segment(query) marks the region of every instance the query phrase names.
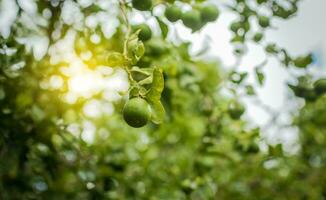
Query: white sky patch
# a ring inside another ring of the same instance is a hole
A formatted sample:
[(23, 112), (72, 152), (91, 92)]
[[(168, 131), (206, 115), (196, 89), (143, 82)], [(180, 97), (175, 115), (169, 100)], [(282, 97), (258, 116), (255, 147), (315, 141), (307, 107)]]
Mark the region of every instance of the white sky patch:
[(88, 28), (95, 29), (98, 25), (99, 22), (98, 21), (96, 14), (92, 14), (88, 16), (87, 16), (85, 20), (85, 24)]
[(72, 27), (78, 30), (82, 30), (83, 26), (84, 15), (83, 15), (78, 4), (70, 0), (66, 0), (63, 5), (62, 10), (61, 17), (64, 23), (69, 24), (67, 25), (72, 25)]
[(129, 85), (127, 73), (122, 69), (116, 69), (116, 70), (115, 74), (110, 77), (106, 78), (105, 82), (104, 83), (105, 88), (109, 90), (113, 90), (119, 92), (127, 92), (129, 88)]
[(99, 65), (101, 66), (97, 66), (96, 71), (101, 74), (105, 76), (112, 75), (114, 71), (112, 67), (105, 66), (103, 65)]
[(49, 40), (47, 36), (35, 35), (30, 35), (30, 36), (23, 38), (17, 38), (17, 41), (22, 44), (24, 44), (26, 49), (28, 53), (32, 52), (34, 57), (36, 60), (40, 60), (46, 55), (48, 48), (49, 44)]
[(83, 112), (85, 115), (86, 116), (92, 118), (98, 118), (102, 116), (102, 115), (111, 116), (114, 112), (114, 107), (111, 102), (106, 102), (98, 100), (89, 100), (83, 107)]
[(101, 30), (106, 38), (110, 38), (113, 36), (117, 29), (120, 23), (117, 17), (117, 12), (115, 15), (115, 9), (117, 8), (112, 8), (112, 12), (110, 9), (110, 12), (98, 12), (97, 14), (97, 18), (101, 26)]
[(83, 130), (81, 134), (81, 137), (83, 141), (89, 144), (93, 144), (95, 139), (96, 128), (94, 124), (92, 122), (88, 121), (84, 121), (83, 126)]
[(64, 81), (62, 77), (57, 75), (54, 75), (50, 77), (49, 83), (52, 89), (58, 89), (62, 87), (64, 83)]
[(69, 30), (64, 38), (63, 38), (52, 45), (50, 46), (49, 51), (50, 59), (50, 63), (54, 65), (60, 63), (58, 62), (63, 61), (70, 62), (76, 60), (77, 55), (76, 57), (74, 50), (74, 43), (76, 35), (76, 32), (73, 30)]
[(92, 100), (88, 102), (84, 105), (83, 110), (84, 114), (89, 117), (95, 118), (100, 117), (100, 116), (102, 113), (101, 107), (101, 102), (98, 100)]
[(83, 96), (81, 97), (89, 98), (93, 96), (95, 94), (101, 91), (101, 83), (102, 79), (100, 75), (99, 77), (97, 74), (90, 71), (84, 74), (77, 75), (70, 78), (68, 82), (69, 90), (70, 92), (74, 93), (78, 96)]
[(90, 38), (91, 42), (94, 44), (99, 44), (101, 41), (101, 37), (97, 34), (92, 34)]
[(2, 0), (0, 4), (0, 33), (4, 38), (8, 38), (11, 32), (11, 27), (15, 21), (18, 13), (18, 7), (14, 0)]
[(76, 103), (77, 99), (78, 101), (78, 96), (74, 93), (69, 92), (67, 93), (63, 96), (63, 98), (65, 101), (66, 102), (70, 104), (72, 104)]
[(91, 59), (92, 57), (92, 52), (90, 51), (83, 51), (85, 52), (81, 52), (80, 55), (81, 59), (85, 61), (87, 61)]
[(119, 101), (122, 97), (118, 92), (110, 90), (104, 90), (103, 94), (103, 98), (108, 101), (112, 102), (117, 101)]
[(19, 7), (21, 8), (27, 13), (31, 15), (33, 15), (37, 13), (37, 5), (35, 1), (36, 0), (18, 0)]
[(46, 8), (42, 11), (42, 16), (46, 19), (50, 19), (52, 17), (52, 13), (50, 9)]
[(91, 6), (94, 2), (94, 0), (78, 0), (79, 5), (84, 8)]
[[(116, 69), (111, 75), (103, 74), (102, 75), (103, 71), (97, 71), (99, 70), (94, 71), (83, 68), (83, 66), (77, 66), (71, 65), (71, 67), (75, 69), (63, 68), (67, 71), (71, 70), (72, 73), (66, 73), (71, 75), (68, 81), (69, 93), (72, 93), (79, 97), (90, 98), (94, 95), (100, 93), (98, 92), (106, 91), (107, 99), (116, 100), (120, 99), (120, 97), (117, 97), (116, 93), (120, 92), (124, 93), (129, 89), (129, 85), (128, 78), (124, 70), (120, 69)], [(102, 70), (105, 69), (102, 65)], [(107, 68), (110, 69), (112, 68)]]
[(101, 108), (103, 111), (103, 113), (109, 116), (113, 114), (114, 112), (114, 105), (113, 107), (112, 103), (108, 102), (106, 102), (102, 104), (102, 108)]

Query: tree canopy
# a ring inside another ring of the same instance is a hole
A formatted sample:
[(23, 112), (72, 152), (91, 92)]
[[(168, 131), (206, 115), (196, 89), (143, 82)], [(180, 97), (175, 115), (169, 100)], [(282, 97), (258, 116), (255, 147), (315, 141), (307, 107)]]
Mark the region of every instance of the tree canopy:
[[(231, 0), (224, 3), (202, 0), (36, 0), (23, 1), (2, 0), (0, 16), (6, 17), (7, 26), (0, 27), (0, 199), (77, 199), (146, 199), (157, 200), (192, 199), (196, 200), (217, 199), (281, 199), (301, 199), (326, 200), (326, 79), (316, 79), (306, 70), (314, 60), (311, 54), (296, 57), (275, 43), (265, 41), (264, 32), (273, 26), (273, 19), (286, 20), (296, 16), (300, 0)], [(207, 48), (195, 54), (190, 51), (193, 43), (169, 36), (177, 24), (186, 27), (194, 34), (199, 34), (207, 25), (216, 21), (223, 13), (233, 12), (238, 18), (228, 26), (233, 35), (234, 53), (240, 61), (245, 54), (247, 43), (254, 43), (262, 48), (268, 58), (277, 59), (285, 69), (297, 71), (289, 81), (290, 101), (304, 103), (294, 112), (291, 126), (299, 131), (298, 150), (291, 154), (286, 152), (281, 144), (270, 144), (262, 139), (262, 127), (250, 125), (242, 116), (247, 110), (240, 99), (244, 96), (256, 98), (255, 87), (263, 87), (266, 75), (262, 70), (267, 61), (255, 67), (256, 83), (251, 85), (247, 80), (248, 74), (238, 70), (237, 66), (229, 69), (223, 68), (218, 60), (206, 58)], [(138, 15), (145, 19), (141, 23), (134, 20)]]

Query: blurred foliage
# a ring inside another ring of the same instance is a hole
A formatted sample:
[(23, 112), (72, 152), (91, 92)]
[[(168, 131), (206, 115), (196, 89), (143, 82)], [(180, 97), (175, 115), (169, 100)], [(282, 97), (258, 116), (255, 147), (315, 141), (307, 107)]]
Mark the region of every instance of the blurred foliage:
[[(222, 71), (218, 62), (198, 58), (190, 53), (191, 43), (181, 41), (175, 42), (166, 39), (173, 24), (180, 20), (194, 32), (200, 31), (208, 22), (216, 20), (223, 12), (234, 12), (239, 18), (229, 26), (235, 37), (230, 42), (235, 44), (235, 53), (240, 59), (245, 53), (245, 45), (252, 40), (262, 46), (268, 56), (275, 56), (285, 67), (305, 70), (312, 61), (311, 55), (292, 58), (286, 50), (276, 45), (264, 42), (264, 31), (271, 26), (274, 18), (288, 19), (296, 13), (298, 0), (284, 1), (289, 6), (284, 7), (275, 0), (258, 0), (254, 1), (238, 0), (230, 1), (226, 10), (218, 9), (204, 0), (126, 1), (112, 4), (119, 8), (119, 24), (114, 34), (108, 38), (99, 28), (73, 28), (73, 24), (63, 23), (60, 17), (65, 3), (74, 1), (36, 1), (40, 13), (47, 8), (53, 13), (46, 26), (39, 28), (49, 39), (51, 48), (56, 45), (68, 45), (69, 39), (62, 44), (60, 40), (75, 31), (74, 50), (91, 75), (100, 69), (105, 78), (113, 73), (126, 72), (130, 84), (128, 91), (119, 91), (109, 98), (120, 97), (115, 100), (105, 99), (105, 91), (92, 91), (79, 97), (72, 103), (64, 100), (71, 91), (71, 81), (75, 76), (65, 73), (72, 64), (64, 60), (53, 62), (53, 56), (49, 53), (38, 60), (18, 39), (26, 34), (37, 34), (16, 20), (9, 38), (1, 38), (0, 67), (0, 199), (8, 200), (21, 199), (97, 199), (173, 199), (256, 199), (269, 200), (306, 199), (319, 200), (326, 199), (326, 116), (325, 79), (315, 80), (307, 74), (296, 78), (297, 83), (288, 83), (295, 96), (306, 99), (305, 104), (294, 117), (292, 126), (298, 128), (300, 148), (296, 154), (287, 154), (281, 144), (272, 145), (264, 143), (260, 127), (251, 127), (241, 116), (246, 112), (238, 93), (244, 88), (247, 96), (255, 96), (255, 87), (246, 81), (248, 74), (234, 69)], [(124, 104), (134, 97), (145, 99), (151, 108), (151, 122), (139, 129), (128, 126), (124, 121), (122, 115)], [(145, 23), (132, 26), (128, 12), (148, 12), (153, 17), (152, 9), (160, 4), (171, 10), (155, 17), (162, 34), (157, 34)], [(103, 113), (96, 117), (85, 114), (85, 105), (95, 100)], [(79, 9), (86, 15), (100, 12), (104, 9), (95, 3)], [(265, 62), (255, 68), (257, 83), (262, 87), (266, 76), (263, 71)], [(252, 7), (252, 2), (258, 7), (265, 7), (271, 16), (262, 15)], [(260, 26), (258, 31), (252, 31), (250, 18), (255, 18)], [(104, 113), (109, 102), (115, 112)], [(80, 87), (87, 87), (86, 78), (81, 77)], [(59, 39), (52, 35), (61, 26)], [(93, 33), (97, 34), (101, 42), (95, 43)], [(190, 6), (192, 10), (182, 11), (181, 6)], [(225, 95), (223, 89), (228, 90), (232, 95)], [(26, 12), (21, 7), (19, 16)], [(52, 79), (54, 87), (48, 84)], [(110, 88), (116, 86), (111, 82)]]

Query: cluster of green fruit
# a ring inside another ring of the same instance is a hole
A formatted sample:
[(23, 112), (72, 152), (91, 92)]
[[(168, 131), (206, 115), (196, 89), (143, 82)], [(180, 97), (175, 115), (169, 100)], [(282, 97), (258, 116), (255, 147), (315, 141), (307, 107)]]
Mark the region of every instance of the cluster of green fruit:
[[(205, 5), (201, 7), (197, 8), (184, 12), (178, 6), (174, 5), (168, 6), (165, 11), (165, 17), (171, 22), (175, 22), (179, 20), (182, 20), (183, 24), (194, 32), (200, 29), (209, 22), (213, 22), (217, 19), (219, 15), (219, 11), (217, 7), (213, 5), (209, 4), (210, 5)], [(153, 5), (153, 4), (152, 0), (132, 0), (132, 4), (133, 8), (134, 8), (141, 11), (148, 11), (152, 9)]]
[(194, 9), (184, 12), (177, 6), (176, 5), (172, 5), (172, 6), (167, 7), (165, 11), (165, 17), (171, 22), (175, 22), (181, 19), (184, 25), (189, 28), (194, 32), (201, 29), (204, 26), (209, 22), (213, 22), (217, 19), (219, 15), (219, 11), (217, 7), (213, 5), (206, 5), (199, 8)]

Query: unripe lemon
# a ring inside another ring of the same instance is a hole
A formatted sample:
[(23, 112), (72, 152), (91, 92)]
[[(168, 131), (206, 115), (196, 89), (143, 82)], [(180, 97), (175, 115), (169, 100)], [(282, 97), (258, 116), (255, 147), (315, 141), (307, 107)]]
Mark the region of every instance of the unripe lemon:
[(123, 117), (126, 123), (132, 127), (137, 128), (139, 128), (145, 126), (149, 120), (151, 115), (151, 111), (149, 105), (146, 100), (143, 99), (139, 97), (137, 97), (129, 100), (125, 105), (123, 109)]
[(200, 12), (196, 10), (190, 10), (192, 11), (188, 11), (182, 14), (182, 21), (185, 26), (195, 31), (200, 29), (202, 25), (201, 16)]
[(242, 23), (240, 22), (233, 22), (230, 26), (230, 30), (234, 32), (234, 33), (238, 32), (239, 29), (242, 28)]
[(263, 34), (261, 33), (256, 33), (253, 38), (254, 41), (256, 42), (260, 42), (262, 40), (263, 36)]
[(166, 8), (165, 12), (165, 16), (170, 22), (174, 22), (178, 21), (181, 17), (182, 13), (181, 9), (177, 6), (171, 6), (167, 8)]
[(152, 0), (132, 0), (132, 6), (136, 9), (142, 11), (147, 11), (151, 9), (152, 5)]
[(261, 27), (266, 28), (270, 25), (270, 21), (268, 17), (264, 16), (260, 16), (258, 19), (258, 22)]
[(229, 107), (228, 112), (231, 118), (235, 120), (239, 119), (243, 114), (245, 111), (245, 109), (241, 104), (237, 103), (231, 103)]
[(201, 18), (203, 22), (211, 22), (215, 21), (218, 17), (219, 15), (219, 11), (217, 7), (213, 5), (208, 5), (201, 8), (200, 12), (201, 14)]
[(326, 79), (321, 79), (317, 80), (314, 84), (314, 88), (317, 94), (321, 95), (322, 94), (326, 93)]
[(139, 29), (142, 31), (140, 31), (138, 36), (140, 40), (145, 41), (149, 40), (152, 36), (152, 32), (150, 27), (146, 24), (145, 23), (141, 24), (134, 26), (134, 29), (135, 31)]

